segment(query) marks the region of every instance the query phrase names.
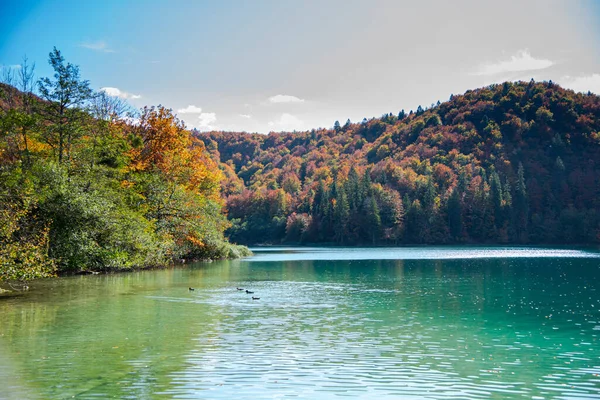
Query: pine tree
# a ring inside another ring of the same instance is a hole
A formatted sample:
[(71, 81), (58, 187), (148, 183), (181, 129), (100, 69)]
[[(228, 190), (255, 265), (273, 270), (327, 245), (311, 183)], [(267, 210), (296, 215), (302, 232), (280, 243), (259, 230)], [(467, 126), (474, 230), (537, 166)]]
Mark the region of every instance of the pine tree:
[(560, 212), (566, 204), (565, 203), (565, 199), (567, 196), (564, 189), (566, 185), (566, 177), (565, 166), (560, 156), (557, 156), (554, 167), (553, 176), (553, 187), (554, 207), (557, 212)]
[(353, 165), (349, 170), (347, 182), (344, 186), (346, 191), (348, 201), (351, 212), (356, 212), (362, 204), (363, 198), (361, 195), (360, 188), (359, 175)]
[(423, 208), (427, 210), (432, 210), (435, 204), (436, 192), (435, 187), (432, 180), (430, 179), (429, 179), (426, 184), (425, 189), (423, 195)]
[(366, 169), (363, 175), (362, 179), (360, 183), (360, 195), (363, 199), (368, 197), (372, 195), (372, 182), (371, 180), (370, 169)]
[(47, 78), (40, 79), (38, 86), (41, 97), (47, 101), (44, 110), (45, 117), (51, 122), (45, 135), (46, 142), (55, 150), (58, 162), (62, 163), (64, 159), (69, 159), (71, 154), (71, 146), (77, 133), (77, 124), (73, 123), (84, 117), (80, 109), (92, 96), (92, 91), (87, 80), (81, 80), (78, 66), (67, 63), (59, 51), (55, 47), (49, 55), (49, 63), (54, 70), (54, 80)]
[(334, 236), (337, 243), (341, 244), (347, 241), (347, 229), (350, 212), (349, 206), (345, 190), (341, 187), (337, 187), (336, 192), (334, 212)]
[(494, 170), (490, 176), (490, 193), (493, 210), (494, 219), (496, 228), (502, 228), (504, 221), (504, 215), (502, 194), (502, 189), (500, 179), (497, 173)]
[(420, 243), (424, 242), (425, 240), (423, 233), (425, 225), (425, 220), (426, 216), (423, 211), (423, 208), (420, 201), (416, 198), (410, 205), (407, 209), (406, 214), (405, 222), (406, 226), (405, 230), (406, 232), (406, 239), (411, 242)]
[(514, 205), (514, 221), (513, 223), (515, 230), (516, 239), (520, 242), (526, 242), (528, 234), (529, 210), (529, 203), (524, 175), (524, 169), (522, 163), (519, 163), (515, 188)]
[(375, 245), (380, 235), (381, 225), (381, 218), (379, 208), (376, 201), (374, 197), (370, 197), (367, 201), (367, 208), (366, 212), (368, 228), (368, 232), (370, 233), (373, 245), (374, 243)]
[(461, 198), (461, 194), (458, 189), (459, 188), (455, 188), (448, 199), (447, 208), (448, 226), (450, 230), (453, 240), (458, 241), (462, 240), (463, 226), (463, 222)]
[(336, 132), (340, 132), (341, 131), (341, 127), (340, 122), (336, 120), (334, 124), (334, 129)]

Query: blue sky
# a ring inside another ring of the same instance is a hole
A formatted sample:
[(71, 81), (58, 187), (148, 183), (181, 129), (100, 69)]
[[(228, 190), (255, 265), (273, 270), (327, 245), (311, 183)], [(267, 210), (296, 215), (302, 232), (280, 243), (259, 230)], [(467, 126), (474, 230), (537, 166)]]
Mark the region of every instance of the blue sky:
[(260, 132), (330, 127), (336, 119), (343, 123), (348, 117), (354, 121), (446, 100), (450, 94), (505, 80), (549, 79), (576, 90), (600, 92), (600, 2), (544, 0), (487, 2), (473, 0), (439, 1), (352, 0), (160, 1), (82, 1), (0, 0), (0, 64), (7, 68), (19, 64), (24, 55), (36, 63), (36, 76), (50, 76), (46, 58), (54, 45), (61, 50), (67, 60), (80, 66), (82, 75), (94, 87), (125, 98), (134, 106), (163, 104), (175, 110), (188, 126), (203, 129), (243, 130)]

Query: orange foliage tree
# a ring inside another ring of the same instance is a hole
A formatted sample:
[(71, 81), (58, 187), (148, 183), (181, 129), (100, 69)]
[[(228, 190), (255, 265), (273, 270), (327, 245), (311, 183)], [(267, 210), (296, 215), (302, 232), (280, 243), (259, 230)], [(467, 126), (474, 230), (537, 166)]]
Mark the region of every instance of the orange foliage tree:
[[(210, 255), (216, 245), (223, 240), (222, 234), (229, 224), (221, 213), (223, 204), (220, 194), (220, 183), (225, 178), (217, 164), (210, 157), (203, 142), (193, 137), (191, 133), (169, 108), (159, 107), (146, 107), (142, 110), (132, 149), (130, 153), (131, 161), (129, 170), (139, 176), (153, 177), (149, 180), (138, 179), (142, 189), (142, 194), (148, 206), (148, 215), (156, 221), (163, 234), (170, 237), (174, 242), (174, 255), (178, 257)], [(157, 182), (156, 176), (162, 177)]]

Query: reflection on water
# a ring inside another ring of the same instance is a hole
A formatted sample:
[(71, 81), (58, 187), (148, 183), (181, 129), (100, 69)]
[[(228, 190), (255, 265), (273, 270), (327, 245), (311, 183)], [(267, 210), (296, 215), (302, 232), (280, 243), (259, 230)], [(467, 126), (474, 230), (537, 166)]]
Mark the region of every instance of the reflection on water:
[[(0, 398), (101, 398), (111, 396), (121, 398), (336, 398), (342, 396), (357, 398), (600, 398), (600, 307), (598, 261), (587, 253), (530, 257), (520, 248), (514, 258), (470, 257), (477, 249), (452, 249), (454, 255), (464, 251), (466, 259), (429, 254), (421, 247), (422, 259), (387, 260), (390, 249), (354, 249), (357, 260), (320, 260), (321, 253), (341, 253), (331, 249), (305, 253), (294, 249), (260, 252), (252, 259), (199, 264), (187, 269), (176, 269), (107, 276), (91, 276), (36, 282), (27, 295), (0, 300), (0, 388)], [(259, 300), (235, 288), (251, 289)]]
[(569, 249), (543, 248), (509, 247), (443, 247), (429, 246), (393, 248), (374, 248), (338, 247), (334, 248), (314, 247), (285, 247), (257, 247), (250, 249), (256, 254), (248, 261), (279, 261), (302, 260), (423, 260), (458, 259), (505, 258), (600, 258), (600, 254), (596, 251)]

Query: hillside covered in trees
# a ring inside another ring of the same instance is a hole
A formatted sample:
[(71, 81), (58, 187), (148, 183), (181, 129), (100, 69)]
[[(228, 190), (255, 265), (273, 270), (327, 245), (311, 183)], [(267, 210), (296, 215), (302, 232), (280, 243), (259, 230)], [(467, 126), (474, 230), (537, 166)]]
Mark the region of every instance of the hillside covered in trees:
[(53, 275), (57, 272), (112, 270), (165, 265), (175, 259), (216, 258), (234, 257), (248, 253), (247, 248), (229, 244), (222, 233), (230, 225), (222, 211), (224, 203), (220, 191), (221, 172), (204, 147), (169, 110), (163, 107), (148, 107), (136, 112), (120, 99), (92, 91), (88, 81), (81, 79), (78, 67), (66, 62), (55, 48), (48, 60), (55, 73), (52, 78), (35, 79), (32, 66), (25, 61), (15, 74), (7, 73), (0, 88), (0, 281), (22, 280)]
[(415, 112), (391, 114), (358, 123), (335, 123), (334, 128), (290, 133), (272, 133), (268, 135), (227, 132), (195, 133), (216, 160), (220, 161), (225, 177), (223, 184), (231, 226), (227, 232), (232, 240), (244, 243), (323, 243), (376, 245), (426, 243), (598, 243), (600, 239), (600, 97), (566, 90), (552, 83), (532, 81), (500, 84), (470, 91), (425, 110), (420, 107)]

